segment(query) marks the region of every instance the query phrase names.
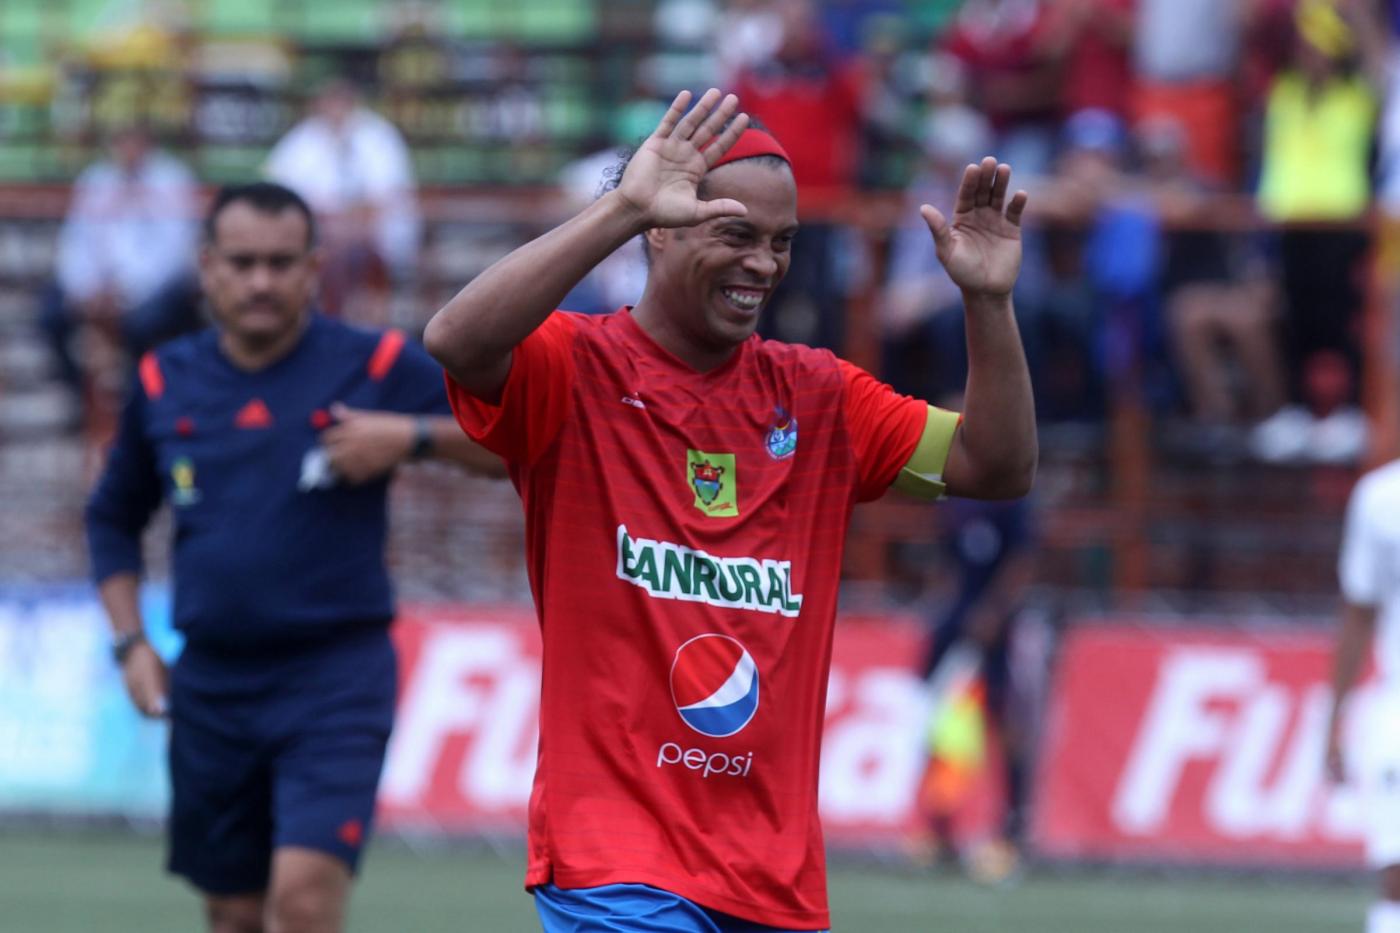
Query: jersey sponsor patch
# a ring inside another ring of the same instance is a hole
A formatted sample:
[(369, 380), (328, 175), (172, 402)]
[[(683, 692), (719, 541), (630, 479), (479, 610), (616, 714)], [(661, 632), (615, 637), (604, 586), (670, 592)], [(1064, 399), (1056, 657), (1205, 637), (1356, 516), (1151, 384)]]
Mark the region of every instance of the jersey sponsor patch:
[(617, 531), (617, 577), (643, 589), (652, 597), (702, 603), (727, 608), (744, 609), (796, 618), (800, 613), (804, 596), (793, 592), (791, 561), (743, 557), (719, 557), (679, 544), (630, 536), (625, 525), (619, 525)]
[(731, 637), (717, 634), (704, 634), (688, 640), (677, 649), (671, 672), (671, 689), (676, 708), (685, 723), (700, 734), (717, 738), (730, 736), (742, 730), (754, 716), (759, 704), (759, 674), (753, 658), (740, 642)]
[(737, 470), (735, 454), (726, 453), (710, 453), (688, 448), (686, 469), (688, 479), (694, 494), (694, 506), (704, 514), (719, 517), (733, 517), (739, 515), (737, 500)]

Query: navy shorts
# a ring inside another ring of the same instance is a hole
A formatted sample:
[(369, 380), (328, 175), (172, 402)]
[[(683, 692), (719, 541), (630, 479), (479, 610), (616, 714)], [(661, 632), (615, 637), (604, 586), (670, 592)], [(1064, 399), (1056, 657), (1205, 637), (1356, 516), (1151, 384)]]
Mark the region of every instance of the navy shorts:
[(738, 918), (704, 907), (671, 892), (645, 885), (623, 883), (576, 889), (562, 889), (550, 883), (532, 888), (544, 933), (708, 933), (798, 933)]
[(189, 646), (171, 671), (169, 760), (172, 791), (168, 869), (209, 894), (226, 895), (259, 892), (267, 888), (273, 850), (283, 846), (308, 847), (340, 858), (354, 871), (371, 826), (377, 787), (393, 719), (397, 676), (395, 652), (385, 629), (352, 632), (330, 644), (284, 651), (232, 655)]

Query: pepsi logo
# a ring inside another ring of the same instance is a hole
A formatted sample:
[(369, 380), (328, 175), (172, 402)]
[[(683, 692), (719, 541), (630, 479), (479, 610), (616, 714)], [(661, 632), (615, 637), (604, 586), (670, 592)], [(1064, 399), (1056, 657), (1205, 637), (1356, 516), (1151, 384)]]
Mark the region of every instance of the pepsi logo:
[(759, 704), (759, 674), (753, 659), (741, 643), (729, 636), (707, 633), (690, 639), (677, 649), (670, 676), (672, 695), (678, 712), (687, 725), (702, 735), (719, 738), (733, 735), (745, 728), (755, 714)]

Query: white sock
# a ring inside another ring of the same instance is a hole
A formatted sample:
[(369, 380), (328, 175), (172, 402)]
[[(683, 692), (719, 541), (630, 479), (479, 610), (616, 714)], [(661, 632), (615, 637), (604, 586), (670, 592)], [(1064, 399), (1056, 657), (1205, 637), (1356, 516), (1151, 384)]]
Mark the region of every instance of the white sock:
[(1366, 933), (1400, 933), (1400, 902), (1387, 900), (1374, 902), (1368, 911)]

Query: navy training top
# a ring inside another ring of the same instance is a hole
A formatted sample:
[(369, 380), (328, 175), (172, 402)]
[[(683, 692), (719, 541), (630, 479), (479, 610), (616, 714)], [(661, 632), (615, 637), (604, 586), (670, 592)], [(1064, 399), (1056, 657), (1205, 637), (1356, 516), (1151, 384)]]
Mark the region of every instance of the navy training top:
[(236, 368), (221, 350), (216, 329), (177, 339), (144, 356), (104, 471), (87, 505), (86, 524), (93, 575), (97, 583), (118, 572), (141, 573), (141, 532), (162, 499), (169, 501), (173, 515), (173, 621), (192, 645), (235, 648), (320, 638), (351, 627), (390, 622), (394, 598), (385, 561), (388, 476), (357, 486), (340, 485), (330, 471), (317, 437), (332, 421), (328, 409), (337, 400), (354, 408), (449, 415), (442, 371), (420, 346), (396, 331), (370, 332), (313, 314), (300, 341), (287, 356), (254, 373)]

